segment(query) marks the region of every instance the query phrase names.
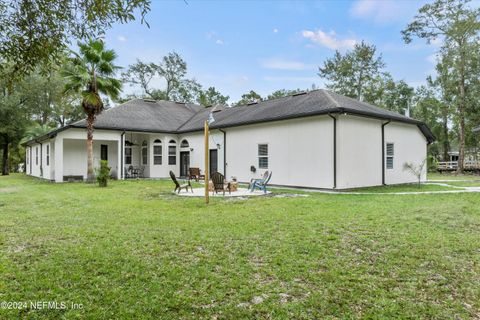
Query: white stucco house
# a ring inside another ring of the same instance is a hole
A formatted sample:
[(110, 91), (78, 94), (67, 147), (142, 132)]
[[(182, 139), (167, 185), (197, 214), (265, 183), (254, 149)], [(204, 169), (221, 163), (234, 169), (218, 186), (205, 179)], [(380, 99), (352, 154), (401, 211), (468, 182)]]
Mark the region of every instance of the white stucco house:
[[(273, 185), (314, 188), (340, 189), (413, 182), (417, 179), (410, 173), (403, 170), (403, 163), (408, 162), (419, 164), (427, 157), (427, 144), (434, 141), (435, 137), (424, 123), (326, 90), (316, 90), (286, 97), (237, 107), (215, 109), (213, 113), (215, 120), (211, 126), (210, 149), (210, 172), (219, 171), (228, 178), (235, 176), (240, 182), (248, 182), (251, 178), (258, 177), (267, 169), (273, 172), (271, 181)], [(108, 160), (114, 177), (124, 180), (126, 168), (130, 166), (143, 168), (144, 176), (151, 178), (167, 178), (171, 169), (177, 176), (186, 176), (190, 166), (204, 169), (203, 124), (213, 110), (199, 105), (141, 99), (135, 99), (103, 112), (96, 120), (94, 136), (94, 162), (97, 167), (101, 159)], [(58, 182), (68, 181), (74, 178), (84, 179), (87, 173), (85, 120), (58, 129), (26, 143), (26, 174)]]

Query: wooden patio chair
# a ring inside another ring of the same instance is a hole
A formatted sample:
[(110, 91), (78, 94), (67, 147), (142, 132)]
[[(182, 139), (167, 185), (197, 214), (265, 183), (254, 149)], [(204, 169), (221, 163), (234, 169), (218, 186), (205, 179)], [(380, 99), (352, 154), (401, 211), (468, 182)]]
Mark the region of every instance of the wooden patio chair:
[(225, 195), (225, 190), (226, 188), (229, 192), (230, 195), (231, 193), (231, 191), (230, 184), (225, 182), (225, 178), (224, 177), (221, 173), (217, 172), (214, 172), (211, 177), (213, 184), (214, 188), (213, 192), (218, 194), (218, 190), (219, 191), (223, 192), (223, 195)]
[(183, 189), (185, 189), (188, 193), (188, 189), (189, 187), (191, 191), (193, 194), (193, 189), (191, 185), (190, 180), (187, 181), (187, 183), (181, 184), (178, 182), (176, 178), (174, 173), (171, 170), (170, 172), (170, 176), (175, 185), (174, 193), (175, 192), (181, 193), (179, 192)]
[(194, 179), (198, 182), (200, 180), (205, 180), (205, 175), (202, 175), (200, 169), (201, 168), (194, 167), (190, 167), (189, 170), (189, 179)]
[(272, 172), (270, 172), (268, 176), (265, 180), (262, 180), (254, 181), (252, 187), (250, 191), (252, 192), (257, 188), (265, 193), (267, 192), (267, 186), (271, 178), (272, 174)]

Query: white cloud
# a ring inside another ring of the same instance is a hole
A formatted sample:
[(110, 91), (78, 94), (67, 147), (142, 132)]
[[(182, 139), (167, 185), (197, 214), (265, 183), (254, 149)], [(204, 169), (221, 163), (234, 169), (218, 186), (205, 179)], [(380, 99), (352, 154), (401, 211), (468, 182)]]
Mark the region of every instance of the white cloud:
[(352, 6), (350, 10), (350, 14), (355, 17), (359, 18), (372, 20), (379, 23), (386, 23), (394, 21), (400, 21), (409, 20), (410, 16), (415, 12), (417, 8), (421, 3), (414, 1), (406, 1), (384, 0), (380, 1), (372, 0), (357, 0)]
[(211, 41), (218, 45), (223, 45), (227, 43), (222, 39), (221, 39), (216, 31), (210, 31), (206, 33), (206, 38)]
[(276, 28), (274, 28), (273, 31), (273, 33), (277, 33), (280, 31)]
[(357, 43), (357, 39), (351, 38), (339, 39), (334, 31), (327, 33), (319, 29), (319, 30), (315, 31), (305, 30), (301, 31), (301, 35), (305, 38), (316, 44), (326, 47), (330, 49), (348, 49), (352, 48)]
[(121, 42), (126, 42), (127, 40), (128, 39), (124, 36), (122, 35), (118, 35), (120, 36), (117, 36), (117, 40)]
[(262, 67), (267, 69), (284, 70), (304, 70), (309, 68), (313, 66), (311, 66), (299, 61), (293, 61), (285, 60), (277, 58), (270, 58), (268, 59), (260, 60), (260, 63)]

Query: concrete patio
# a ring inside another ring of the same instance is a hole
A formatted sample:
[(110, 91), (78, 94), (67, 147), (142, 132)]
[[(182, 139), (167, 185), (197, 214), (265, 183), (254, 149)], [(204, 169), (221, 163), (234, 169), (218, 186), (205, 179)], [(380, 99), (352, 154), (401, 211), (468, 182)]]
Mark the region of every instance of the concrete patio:
[[(238, 190), (234, 191), (229, 194), (227, 190), (225, 193), (225, 197), (242, 197), (257, 196), (261, 196), (272, 193), (268, 191), (265, 193), (262, 191), (256, 190), (252, 192), (251, 192), (246, 188), (238, 188)], [(191, 191), (185, 192), (187, 191), (183, 190), (179, 193), (174, 193), (180, 196), (195, 197), (204, 197), (205, 193), (205, 189), (203, 188), (194, 188), (192, 193)], [(212, 197), (223, 197), (223, 193), (218, 193), (209, 192), (209, 196)]]

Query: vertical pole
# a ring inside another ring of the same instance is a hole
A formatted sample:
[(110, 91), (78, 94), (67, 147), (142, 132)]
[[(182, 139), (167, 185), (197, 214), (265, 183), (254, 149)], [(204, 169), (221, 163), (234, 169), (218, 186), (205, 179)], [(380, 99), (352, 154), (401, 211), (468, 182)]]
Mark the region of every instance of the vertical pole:
[(208, 121), (205, 121), (204, 126), (204, 130), (205, 150), (205, 171), (204, 169), (205, 175), (205, 203), (208, 204), (209, 202), (209, 128)]

